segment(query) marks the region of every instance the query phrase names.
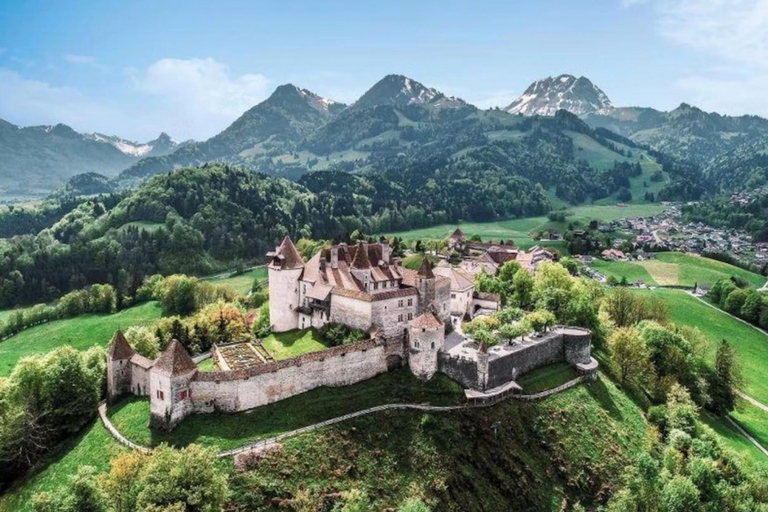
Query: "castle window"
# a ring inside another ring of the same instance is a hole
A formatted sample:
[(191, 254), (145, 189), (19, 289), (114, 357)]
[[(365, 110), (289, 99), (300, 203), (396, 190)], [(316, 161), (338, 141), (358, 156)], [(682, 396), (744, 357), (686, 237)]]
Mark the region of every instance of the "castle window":
[(373, 285), (374, 290), (378, 290), (378, 282), (374, 282), (374, 287)]
[(414, 346), (415, 348), (419, 348), (419, 343), (418, 341), (414, 341)]
[(189, 395), (188, 390), (184, 390), (180, 392), (179, 391), (178, 398), (180, 401), (183, 400), (187, 399)]
[(404, 302), (401, 298), (401, 300), (398, 300), (398, 307), (402, 307), (404, 306)]
[(414, 299), (410, 298), (408, 300), (408, 306), (413, 306), (413, 300)]
[(399, 315), (398, 316), (398, 322), (403, 322), (403, 315), (401, 314)]
[(431, 349), (434, 349), (435, 347), (435, 345), (433, 341), (431, 344)]
[(161, 390), (157, 390), (156, 393), (156, 397), (160, 400), (164, 400), (164, 392)]
[(456, 297), (455, 293), (452, 293), (451, 296), (452, 299), (455, 299)]
[(408, 318), (409, 322), (411, 319), (412, 321), (413, 315), (412, 313), (408, 313)]

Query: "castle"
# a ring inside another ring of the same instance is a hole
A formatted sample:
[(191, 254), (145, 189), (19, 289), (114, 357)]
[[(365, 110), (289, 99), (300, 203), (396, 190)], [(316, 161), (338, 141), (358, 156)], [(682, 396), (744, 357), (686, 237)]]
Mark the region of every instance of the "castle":
[[(442, 371), (477, 395), (516, 385), (513, 380), (527, 371), (563, 360), (575, 366), (580, 372), (593, 375), (598, 364), (591, 357), (591, 333), (586, 329), (559, 327), (535, 339), (489, 349), (453, 331), (452, 319), (488, 314), (499, 309), (499, 296), (475, 292), (471, 275), (461, 270), (443, 266), (434, 269), (425, 257), (417, 271), (403, 267), (399, 258), (393, 257), (385, 240), (375, 243), (340, 244), (322, 250), (305, 263), (288, 236), (268, 257), (270, 323), (274, 333), (338, 323), (369, 332), (369, 339), (279, 361), (268, 361), (249, 343), (214, 346), (210, 356), (216, 358), (222, 371), (200, 371), (181, 343), (173, 341), (154, 362), (136, 353), (119, 330), (112, 339), (107, 356), (108, 398), (111, 402), (126, 394), (150, 397), (150, 427), (169, 431), (191, 413), (243, 411), (278, 401), (321, 386), (342, 386), (357, 383), (406, 364), (419, 379), (427, 380)], [(232, 352), (253, 355), (253, 364), (237, 365), (227, 359)]]

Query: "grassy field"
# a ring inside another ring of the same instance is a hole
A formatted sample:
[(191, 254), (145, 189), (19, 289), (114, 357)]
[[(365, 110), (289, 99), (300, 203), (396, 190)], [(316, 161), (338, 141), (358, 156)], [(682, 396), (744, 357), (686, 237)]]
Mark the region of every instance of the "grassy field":
[(578, 377), (578, 373), (574, 367), (569, 364), (563, 363), (555, 364), (540, 368), (529, 373), (517, 380), (517, 382), (523, 389), (523, 393), (535, 393), (556, 387)]
[(458, 404), (463, 398), (463, 392), (459, 385), (442, 375), (426, 383), (418, 380), (406, 368), (383, 374), (364, 382), (344, 387), (321, 387), (279, 402), (239, 413), (194, 415), (180, 424), (172, 434), (154, 433), (147, 427), (149, 416), (149, 403), (147, 399), (131, 398), (110, 408), (109, 413), (114, 425), (128, 438), (140, 444), (151, 446), (164, 442), (177, 446), (198, 443), (221, 450), (236, 448), (250, 442), (359, 410), (387, 403), (402, 402), (431, 403), (437, 405)]
[[(626, 217), (647, 216), (662, 212), (667, 207), (657, 204), (636, 204), (625, 207), (620, 207), (613, 205), (590, 205), (573, 207), (566, 210), (573, 214), (566, 218), (565, 222), (551, 222), (546, 216), (480, 223), (467, 222), (461, 224), (461, 229), (467, 236), (478, 235), (484, 240), (512, 240), (523, 249), (539, 244), (554, 247), (564, 253), (565, 242), (540, 242), (532, 239), (529, 233), (549, 230), (564, 231), (570, 223), (576, 226), (586, 226), (591, 220), (608, 221)], [(409, 241), (416, 240), (441, 239), (446, 238), (456, 229), (456, 225), (445, 224), (427, 228), (391, 233), (387, 236), (397, 236)]]
[(700, 415), (701, 421), (714, 430), (718, 435), (723, 444), (735, 452), (743, 456), (748, 460), (754, 463), (764, 465), (768, 464), (768, 458), (748, 439), (723, 417), (716, 416), (705, 410), (701, 410)]
[(161, 308), (157, 302), (149, 302), (109, 315), (88, 314), (69, 319), (59, 320), (29, 328), (5, 340), (0, 343), (0, 376), (7, 376), (20, 358), (31, 354), (47, 352), (59, 346), (69, 345), (81, 351), (95, 345), (106, 347), (117, 329), (125, 329), (134, 325), (152, 325), (161, 315)]
[(687, 325), (699, 328), (710, 342), (707, 353), (709, 361), (714, 361), (717, 345), (723, 339), (727, 339), (732, 344), (739, 354), (744, 380), (743, 391), (763, 403), (768, 404), (768, 381), (764, 378), (768, 370), (768, 338), (757, 330), (729, 316), (716, 308), (708, 306), (684, 291), (667, 289), (658, 289), (654, 290), (638, 290), (634, 292), (646, 295), (652, 294), (664, 300), (668, 308), (670, 321), (678, 325)]
[(197, 364), (198, 369), (201, 371), (217, 371), (218, 369), (215, 364), (213, 357), (210, 357)]
[(328, 348), (328, 346), (315, 329), (306, 329), (302, 330), (295, 330), (282, 333), (273, 333), (263, 340), (262, 344), (267, 351), (277, 360), (292, 358), (306, 353), (320, 351)]
[(254, 281), (258, 279), (260, 281), (267, 279), (267, 270), (266, 266), (261, 266), (244, 273), (235, 276), (211, 279), (208, 281), (214, 284), (219, 285), (229, 289), (233, 292), (242, 295), (247, 295), (251, 290)]
[(738, 276), (757, 288), (767, 281), (765, 277), (726, 263), (710, 259), (677, 252), (664, 252), (656, 254), (656, 259), (641, 261), (610, 261), (594, 260), (595, 269), (607, 275), (612, 275), (618, 279), (626, 277), (630, 283), (642, 278), (647, 284), (663, 286), (685, 286), (692, 287), (697, 284), (714, 284), (717, 280), (734, 276)]
[(756, 406), (744, 400), (738, 399), (736, 408), (730, 415), (760, 443), (765, 447), (768, 447), (768, 413)]

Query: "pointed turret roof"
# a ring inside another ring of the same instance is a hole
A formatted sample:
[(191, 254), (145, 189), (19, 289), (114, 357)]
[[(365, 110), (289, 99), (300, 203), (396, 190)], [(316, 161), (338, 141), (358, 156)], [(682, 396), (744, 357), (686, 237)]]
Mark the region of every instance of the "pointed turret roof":
[(464, 239), (466, 238), (464, 234), (461, 229), (458, 226), (455, 231), (450, 235), (450, 238), (460, 239)]
[(185, 374), (197, 369), (197, 366), (181, 343), (177, 340), (173, 340), (167, 349), (161, 355), (155, 363), (153, 369), (170, 376)]
[(427, 312), (413, 319), (411, 326), (415, 328), (437, 329), (438, 328), (445, 327), (443, 323), (435, 314), (431, 312)]
[(352, 267), (358, 269), (369, 269), (371, 265), (368, 255), (368, 249), (367, 244), (363, 240), (358, 241), (353, 261), (352, 262)]
[(429, 278), (435, 278), (434, 274), (432, 270), (432, 266), (430, 262), (426, 256), (422, 260), (421, 265), (417, 273), (418, 277)]
[(280, 268), (285, 269), (304, 268), (304, 262), (298, 251), (292, 241), (290, 236), (286, 235), (281, 244), (277, 249), (275, 256), (281, 260)]
[(124, 359), (129, 359), (136, 353), (132, 347), (129, 344), (121, 330), (117, 330), (112, 339), (109, 346), (109, 356), (113, 359), (121, 360)]

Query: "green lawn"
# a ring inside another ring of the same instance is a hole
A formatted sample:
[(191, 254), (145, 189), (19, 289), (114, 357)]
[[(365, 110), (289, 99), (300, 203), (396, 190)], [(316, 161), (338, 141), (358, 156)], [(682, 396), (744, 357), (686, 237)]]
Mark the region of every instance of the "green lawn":
[(277, 360), (292, 358), (303, 354), (327, 349), (328, 347), (326, 343), (315, 329), (306, 329), (302, 330), (296, 330), (280, 333), (273, 333), (263, 340), (263, 347)]
[(188, 417), (170, 434), (152, 432), (147, 426), (149, 415), (149, 403), (146, 399), (130, 398), (110, 408), (109, 413), (114, 425), (128, 438), (142, 445), (153, 446), (163, 442), (178, 446), (196, 443), (222, 450), (236, 448), (250, 442), (356, 411), (382, 404), (397, 402), (431, 403), (437, 405), (459, 404), (464, 395), (460, 386), (442, 374), (425, 383), (417, 379), (406, 369), (400, 369), (357, 384), (341, 387), (321, 387), (285, 400), (248, 411), (230, 414), (201, 414)]
[(69, 345), (81, 351), (95, 345), (106, 347), (117, 329), (125, 329), (134, 325), (151, 325), (162, 315), (160, 304), (153, 301), (130, 308), (114, 314), (88, 314), (69, 319), (59, 320), (32, 327), (0, 342), (0, 376), (7, 376), (21, 357), (37, 353), (44, 353), (60, 346)]
[[(565, 253), (565, 242), (539, 242), (531, 238), (529, 233), (547, 230), (551, 229), (562, 232), (571, 224), (585, 226), (592, 220), (607, 221), (629, 217), (655, 215), (667, 208), (658, 204), (633, 204), (626, 207), (620, 207), (613, 205), (589, 205), (572, 207), (567, 210), (573, 214), (568, 216), (565, 222), (552, 222), (545, 216), (498, 221), (483, 223), (471, 222), (461, 223), (461, 229), (467, 236), (478, 235), (484, 240), (507, 240), (511, 239), (519, 246), (524, 249), (538, 244), (553, 247)], [(447, 238), (457, 227), (452, 224), (445, 224), (432, 227), (391, 233), (387, 236), (397, 236), (409, 241)]]
[(563, 363), (558, 363), (540, 368), (529, 373), (517, 380), (517, 383), (523, 388), (523, 392), (528, 394), (535, 393), (556, 387), (569, 381), (575, 379), (579, 375), (575, 368), (569, 364)]
[(624, 275), (631, 283), (638, 279), (643, 279), (647, 284), (665, 286), (683, 286), (692, 287), (697, 284), (714, 284), (717, 280), (734, 276), (738, 276), (756, 287), (760, 287), (766, 281), (765, 277), (726, 263), (710, 259), (677, 252), (662, 252), (656, 254), (656, 259), (641, 261), (611, 261), (595, 260), (593, 264), (595, 269), (607, 275), (612, 275), (620, 280)]
[(217, 371), (218, 369), (214, 363), (214, 357), (210, 357), (200, 362), (197, 366), (200, 371)]
[(222, 286), (229, 289), (233, 292), (242, 295), (246, 295), (251, 291), (254, 281), (257, 280), (262, 281), (267, 279), (267, 270), (266, 266), (261, 266), (247, 272), (237, 275), (229, 277), (210, 279), (211, 283)]
[(668, 289), (657, 289), (653, 290), (635, 290), (635, 293), (647, 295), (651, 294), (664, 300), (668, 308), (670, 321), (678, 325), (687, 325), (699, 328), (709, 340), (708, 357), (710, 362), (714, 361), (717, 345), (722, 339), (726, 339), (732, 344), (739, 354), (744, 380), (743, 391), (764, 404), (768, 404), (768, 379), (764, 378), (768, 370), (768, 338), (757, 330), (729, 316), (716, 308), (708, 306), (684, 291)]
[(730, 415), (761, 444), (768, 449), (768, 413), (756, 406), (744, 400), (738, 399), (736, 408)]
[(67, 441), (55, 451), (41, 464), (39, 469), (35, 471), (17, 487), (13, 487), (4, 495), (0, 497), (0, 512), (27, 512), (32, 510), (31, 498), (37, 493), (45, 491), (54, 492), (62, 485), (66, 483), (68, 477), (74, 475), (81, 466), (88, 465), (95, 467), (98, 471), (104, 473), (108, 471), (111, 458), (128, 450), (114, 440), (99, 420), (95, 420), (77, 435)]

